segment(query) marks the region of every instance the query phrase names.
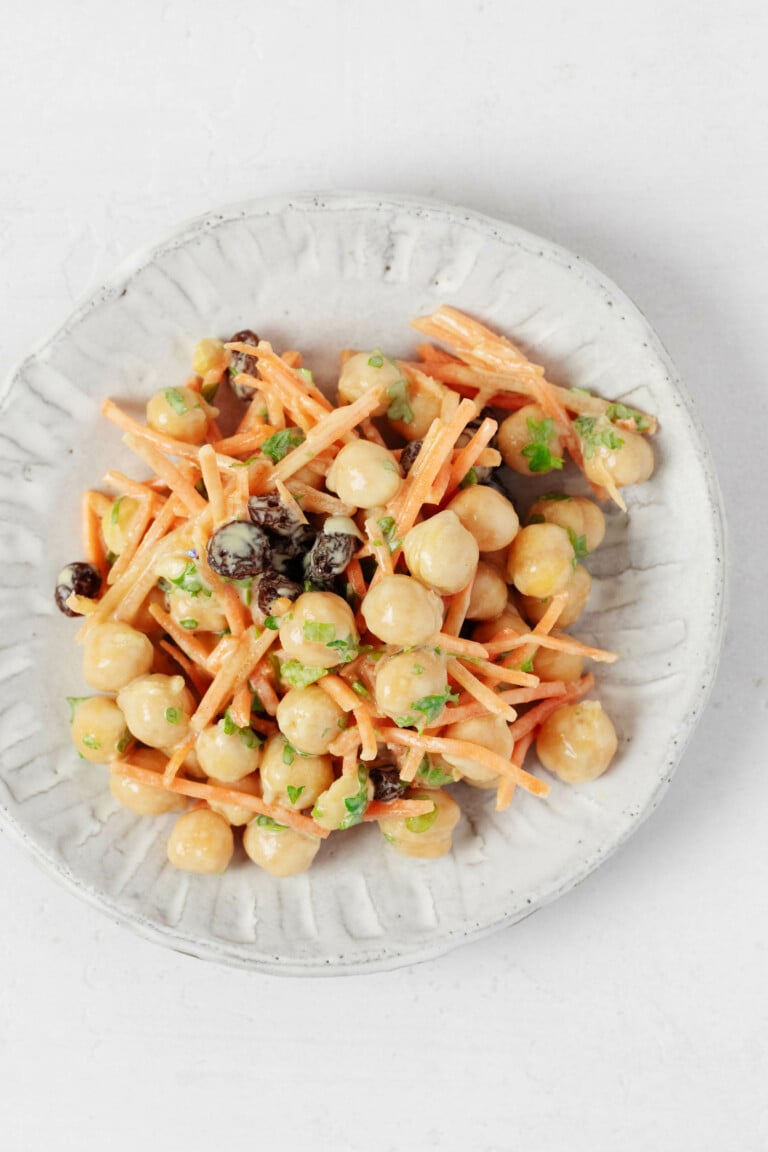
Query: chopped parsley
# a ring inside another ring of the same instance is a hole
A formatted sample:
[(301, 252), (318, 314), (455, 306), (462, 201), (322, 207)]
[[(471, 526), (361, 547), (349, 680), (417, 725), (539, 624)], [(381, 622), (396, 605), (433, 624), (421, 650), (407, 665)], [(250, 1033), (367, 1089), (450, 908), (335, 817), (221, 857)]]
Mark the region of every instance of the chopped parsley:
[(554, 422), (550, 417), (538, 422), (529, 417), (526, 421), (528, 429), (531, 435), (531, 440), (522, 450), (522, 456), (528, 460), (529, 471), (533, 473), (539, 473), (562, 468), (564, 462), (562, 457), (556, 456), (551, 453), (549, 446), (554, 434)]
[(279, 628), (279, 620), (274, 616), (271, 615), (266, 617), (264, 623), (266, 628), (270, 630), (277, 631)]
[(423, 666), (415, 663), (412, 667), (412, 673), (417, 676), (423, 674), (424, 670)]
[(339, 657), (338, 663), (348, 663), (357, 658), (358, 652), (358, 648), (351, 635), (344, 639), (337, 639), (327, 642), (326, 646), (334, 650), (338, 653)]
[(305, 786), (299, 786), (287, 785), (286, 791), (291, 804), (295, 806), (301, 795), (305, 791)]
[(396, 524), (395, 519), (391, 516), (387, 516), (381, 518), (376, 521), (377, 525), (382, 533), (383, 539), (386, 543), (390, 552), (394, 551), (400, 546), (401, 541), (395, 537)]
[(304, 688), (318, 680), (327, 673), (327, 669), (304, 664), (298, 660), (292, 659), (280, 665), (280, 679), (291, 687)]
[(251, 712), (264, 713), (267, 711), (266, 710), (258, 692), (253, 692), (251, 700)]
[(404, 822), (407, 829), (412, 833), (419, 834), (427, 831), (433, 826), (437, 819), (438, 813), (437, 805), (433, 803), (433, 807), (431, 811), (414, 817), (406, 817)]
[(539, 497), (539, 501), (554, 501), (552, 502), (568, 501), (572, 499), (572, 497), (564, 493), (552, 491)]
[(294, 763), (296, 752), (292, 745), (286, 740), (284, 744), (282, 755), (282, 762), (289, 766)]
[(414, 415), (409, 403), (407, 387), (405, 380), (399, 380), (392, 384), (387, 391), (387, 396), (391, 401), (386, 414), (389, 419), (395, 421), (399, 420), (409, 424), (413, 422)]
[(368, 366), (370, 366), (377, 369), (383, 367), (384, 363), (384, 357), (380, 354), (376, 353), (368, 358)]
[(534, 669), (533, 663), (533, 659), (534, 658), (530, 657), (520, 665), (520, 671), (526, 673), (533, 673)]
[(85, 697), (67, 697), (65, 698), (70, 710), (70, 715), (69, 720), (70, 724), (74, 721), (76, 708), (77, 708), (79, 704), (92, 698), (87, 696)]
[(169, 707), (165, 711), (165, 718), (167, 722), (173, 725), (179, 724), (182, 716), (181, 708)]
[(286, 428), (275, 433), (264, 442), (261, 447), (261, 452), (269, 457), (275, 465), (281, 460), (294, 448), (302, 444), (305, 439), (304, 432), (298, 428)]
[(574, 386), (569, 389), (569, 391), (575, 394), (580, 395), (590, 396), (593, 394), (590, 390), (583, 388)]
[(344, 805), (347, 813), (339, 825), (339, 830), (344, 830), (362, 822), (363, 815), (368, 805), (368, 770), (360, 763), (358, 769), (358, 780), (359, 786), (358, 790), (353, 796), (345, 798)]
[(649, 428), (650, 422), (646, 416), (640, 412), (632, 408), (621, 403), (612, 403), (606, 411), (606, 416), (609, 421), (614, 421), (619, 420), (626, 421), (633, 420), (638, 432), (643, 432)]
[(188, 411), (187, 404), (183, 395), (178, 389), (172, 388), (164, 390), (164, 397), (169, 407), (178, 415), (185, 415)]
[[(420, 730), (435, 723), (447, 703), (456, 703), (459, 699), (458, 695), (451, 692), (450, 686), (447, 685), (443, 693), (425, 696), (412, 702), (410, 711), (408, 715), (395, 718), (395, 722), (398, 727), (418, 726)], [(421, 713), (421, 717), (414, 717), (411, 712)]]
[(116, 746), (118, 754), (123, 754), (127, 748), (131, 741), (131, 734), (126, 730)]
[(585, 535), (577, 536), (575, 532), (571, 527), (567, 529), (570, 541), (574, 550), (573, 567), (575, 568), (578, 561), (586, 556), (588, 552)]
[(188, 630), (192, 630), (198, 627), (198, 621), (193, 618), (186, 618), (179, 622), (182, 627)]
[(453, 775), (447, 773), (441, 768), (433, 764), (426, 753), (422, 760), (417, 773), (418, 779), (426, 785), (433, 787), (441, 787), (454, 782)]
[(621, 448), (624, 442), (621, 438), (617, 437), (609, 422), (592, 416), (579, 415), (573, 425), (581, 441), (585, 458), (590, 460), (598, 449), (605, 448), (611, 451), (615, 451)]
[(314, 385), (314, 379), (313, 372), (310, 370), (305, 368), (301, 368), (296, 370), (298, 376), (300, 376), (307, 384)]
[(101, 745), (94, 735), (89, 733), (82, 737), (82, 744), (92, 750), (96, 750), (100, 749)]
[(302, 628), (302, 633), (307, 640), (320, 643), (327, 645), (336, 638), (336, 628), (334, 624), (314, 621), (304, 621)]
[(261, 738), (250, 726), (242, 727), (238, 726), (231, 717), (230, 711), (228, 708), (225, 713), (223, 724), (223, 730), (225, 735), (233, 735), (238, 734), (247, 748), (256, 748), (260, 746), (262, 742)]
[(116, 525), (119, 523), (120, 507), (125, 497), (121, 496), (113, 503), (110, 515), (110, 520), (111, 524)]
[(281, 832), (286, 830), (286, 825), (280, 824), (270, 817), (266, 815), (261, 814), (256, 817), (255, 821), (256, 825), (271, 832)]
[(352, 682), (352, 687), (355, 692), (364, 699), (370, 698), (370, 693), (364, 683), (361, 680), (357, 679)]
[(475, 467), (471, 467), (458, 486), (462, 489), (477, 485), (479, 482), (477, 471)]
[(165, 591), (172, 591), (174, 586), (194, 597), (202, 593), (206, 598), (211, 596), (211, 590), (205, 587), (195, 564), (191, 560), (186, 562), (183, 570), (179, 576), (174, 578), (161, 578), (160, 585)]

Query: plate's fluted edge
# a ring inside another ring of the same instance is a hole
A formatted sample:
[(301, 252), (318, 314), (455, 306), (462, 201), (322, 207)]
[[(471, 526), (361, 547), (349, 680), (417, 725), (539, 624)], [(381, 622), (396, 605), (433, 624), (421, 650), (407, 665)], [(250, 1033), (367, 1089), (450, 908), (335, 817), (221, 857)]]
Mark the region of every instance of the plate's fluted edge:
[(0, 805), (0, 814), (7, 829), (42, 868), (71, 891), (118, 922), (134, 929), (143, 937), (186, 954), (273, 975), (342, 975), (382, 971), (435, 958), (459, 944), (472, 941), (525, 918), (583, 881), (606, 857), (619, 848), (657, 807), (669, 785), (713, 687), (727, 621), (727, 543), (722, 498), (707, 438), (689, 394), (667, 351), (639, 308), (617, 285), (585, 259), (518, 226), (442, 201), (402, 195), (390, 196), (361, 191), (317, 192), (248, 200), (191, 219), (159, 243), (145, 247), (121, 262), (113, 274), (95, 291), (84, 297), (67, 318), (11, 369), (0, 387), (0, 412), (5, 408), (18, 375), (97, 306), (120, 295), (133, 276), (162, 254), (227, 221), (254, 215), (271, 215), (289, 208), (314, 210), (327, 208), (337, 211), (359, 209), (436, 214), (484, 228), (493, 236), (520, 243), (525, 247), (542, 246), (549, 257), (565, 264), (577, 264), (581, 273), (642, 320), (652, 350), (667, 369), (670, 384), (678, 396), (698, 451), (710, 505), (711, 525), (721, 563), (713, 571), (714, 605), (705, 672), (699, 679), (675, 742), (667, 748), (666, 771), (641, 814), (619, 839), (560, 886), (537, 898), (530, 907), (505, 915), (488, 924), (446, 933), (434, 945), (390, 952), (379, 947), (365, 958), (346, 963), (341, 956), (328, 961), (287, 964), (278, 957), (240, 955), (230, 947), (193, 937), (186, 938), (134, 914), (125, 913), (106, 896), (76, 879), (67, 868), (50, 858), (19, 826), (10, 812)]

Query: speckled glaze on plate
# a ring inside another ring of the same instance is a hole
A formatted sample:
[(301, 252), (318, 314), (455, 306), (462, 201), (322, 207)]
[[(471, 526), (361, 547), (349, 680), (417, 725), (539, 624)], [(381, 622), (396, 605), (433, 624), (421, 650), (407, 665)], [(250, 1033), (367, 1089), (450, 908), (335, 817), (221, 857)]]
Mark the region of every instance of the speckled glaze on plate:
[[(645, 319), (621, 291), (585, 261), (516, 227), (446, 205), (352, 193), (254, 201), (199, 219), (125, 267), (13, 373), (3, 393), (0, 432), (0, 529), (5, 560), (0, 598), (0, 802), (6, 823), (35, 857), (73, 891), (153, 940), (201, 957), (280, 974), (351, 973), (385, 969), (425, 959), (522, 917), (571, 888), (607, 857), (661, 800), (714, 678), (724, 623), (724, 535), (718, 486), (703, 435), (673, 366)], [(134, 467), (116, 432), (98, 414), (104, 395), (144, 401), (155, 388), (185, 379), (196, 339), (253, 325), (279, 347), (302, 347), (308, 364), (331, 383), (340, 347), (382, 346), (404, 355), (418, 343), (408, 319), (447, 301), (511, 335), (559, 382), (591, 389), (658, 413), (657, 474), (650, 483), (627, 493), (629, 514), (609, 513), (606, 541), (590, 562), (594, 592), (576, 631), (586, 640), (621, 652), (621, 663), (598, 671), (598, 693), (615, 721), (621, 742), (614, 767), (594, 784), (570, 788), (554, 780), (546, 802), (519, 792), (507, 813), (495, 813), (492, 794), (460, 787), (464, 815), (449, 857), (428, 863), (397, 856), (370, 825), (330, 838), (308, 875), (277, 881), (239, 858), (224, 877), (199, 877), (177, 872), (165, 860), (170, 818), (141, 819), (118, 807), (109, 794), (106, 769), (80, 761), (70, 745), (64, 696), (86, 694), (73, 637), (77, 625), (55, 611), (51, 593), (59, 567), (80, 555), (78, 516), (81, 489), (96, 485), (108, 467)]]

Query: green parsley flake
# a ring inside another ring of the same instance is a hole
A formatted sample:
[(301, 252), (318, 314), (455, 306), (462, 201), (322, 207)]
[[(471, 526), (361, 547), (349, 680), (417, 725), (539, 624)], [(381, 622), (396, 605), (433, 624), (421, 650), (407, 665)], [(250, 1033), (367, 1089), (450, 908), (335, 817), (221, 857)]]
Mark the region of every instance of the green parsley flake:
[(117, 752), (122, 755), (126, 750), (131, 741), (131, 736), (127, 729), (117, 744)]
[(368, 771), (361, 763), (358, 767), (358, 776), (359, 790), (351, 797), (345, 798), (344, 803), (347, 814), (339, 825), (339, 830), (344, 830), (362, 822), (363, 815), (368, 805)]
[(379, 518), (376, 522), (388, 547), (390, 552), (394, 552), (400, 545), (401, 541), (395, 537), (396, 523), (394, 518), (390, 516)]
[(384, 357), (378, 353), (373, 355), (368, 358), (368, 366), (370, 366), (377, 369), (383, 367), (384, 363)]
[(82, 744), (92, 750), (96, 750), (100, 749), (101, 745), (94, 735), (89, 733), (82, 737)]
[(264, 622), (267, 629), (275, 631), (279, 630), (279, 621), (277, 617), (271, 615), (267, 616)]
[(522, 663), (519, 670), (525, 673), (533, 674), (534, 668), (533, 663), (533, 659), (534, 658), (530, 657)]
[(398, 380), (389, 387), (387, 394), (391, 402), (386, 414), (390, 420), (403, 422), (409, 424), (413, 422), (414, 415), (409, 403), (406, 380)]
[(412, 833), (419, 834), (427, 831), (433, 826), (437, 819), (438, 815), (438, 807), (433, 802), (433, 807), (431, 811), (418, 816), (411, 817), (407, 817), (404, 822), (407, 829)]
[(646, 431), (650, 426), (650, 421), (644, 414), (632, 408), (621, 403), (612, 403), (606, 411), (606, 416), (610, 422), (618, 420), (626, 421), (633, 420), (638, 432)]
[(302, 628), (302, 633), (307, 640), (327, 645), (336, 638), (336, 628), (334, 624), (314, 621), (304, 621)]
[(76, 710), (79, 704), (93, 697), (67, 697), (65, 698), (70, 710), (69, 720), (70, 724), (74, 721)]
[(298, 376), (299, 376), (306, 382), (311, 385), (315, 384), (314, 383), (314, 379), (313, 372), (310, 370), (305, 368), (301, 368), (296, 370)]
[(207, 597), (212, 595), (211, 590), (205, 587), (194, 563), (190, 560), (186, 562), (182, 573), (177, 577), (159, 581), (166, 592), (173, 590), (166, 586), (169, 584), (195, 597), (201, 594)]
[(358, 679), (357, 679), (352, 682), (352, 687), (355, 692), (364, 699), (370, 699), (370, 693), (364, 683)]
[(304, 442), (305, 438), (304, 432), (298, 428), (286, 428), (275, 433), (264, 442), (261, 447), (261, 452), (269, 457), (275, 465), (286, 456), (290, 451)]
[(165, 711), (165, 718), (167, 722), (173, 725), (176, 725), (180, 723), (182, 715), (181, 709), (173, 707), (168, 707)]
[(447, 703), (457, 703), (459, 699), (458, 695), (451, 692), (450, 686), (446, 685), (444, 693), (426, 696), (412, 702), (411, 707), (412, 712), (421, 713), (421, 717), (414, 717), (410, 712), (407, 716), (396, 717), (395, 722), (398, 727), (405, 727), (416, 726), (421, 730), (434, 724), (442, 712)]
[(164, 390), (164, 397), (169, 407), (178, 415), (185, 415), (188, 411), (187, 404), (183, 395), (178, 389), (173, 388)]
[(432, 764), (428, 755), (425, 754), (418, 769), (418, 779), (430, 787), (441, 787), (454, 782), (453, 775), (444, 771), (438, 766)]
[(621, 448), (625, 442), (616, 436), (609, 422), (603, 418), (581, 415), (574, 421), (573, 426), (581, 441), (584, 455), (586, 459), (591, 459), (598, 449), (604, 448), (610, 451), (615, 451)]
[(458, 486), (462, 489), (477, 485), (479, 482), (477, 471), (475, 467), (471, 467)]
[(125, 497), (121, 496), (113, 503), (110, 515), (110, 521), (112, 525), (117, 525), (119, 521), (120, 507)]
[(270, 817), (261, 814), (256, 817), (255, 821), (256, 825), (271, 832), (281, 832), (286, 830), (286, 825), (280, 824)]
[(563, 458), (553, 455), (550, 450), (549, 445), (554, 433), (554, 421), (550, 418), (546, 418), (538, 423), (529, 417), (526, 421), (528, 429), (532, 437), (528, 444), (522, 449), (522, 456), (529, 460), (529, 471), (533, 473), (539, 473), (562, 468), (564, 463)]
[(286, 740), (284, 744), (282, 755), (282, 762), (289, 766), (293, 764), (296, 756), (296, 751), (290, 743)]
[(327, 642), (326, 646), (336, 651), (339, 657), (338, 663), (348, 663), (357, 658), (358, 652), (358, 648), (355, 642), (350, 635), (345, 639), (338, 639)]
[(305, 786), (299, 786), (287, 785), (286, 790), (291, 804), (295, 806), (301, 795), (305, 791)]
[(192, 630), (198, 627), (198, 621), (193, 618), (186, 618), (179, 622), (182, 627), (188, 630)]
[(293, 659), (280, 665), (280, 679), (291, 687), (304, 688), (318, 680), (326, 674), (328, 669), (306, 665), (297, 660)]
[(574, 530), (570, 527), (567, 529), (570, 541), (574, 550), (574, 557), (572, 562), (574, 569), (578, 561), (586, 556), (588, 552), (585, 535), (577, 536)]
[(549, 492), (539, 497), (539, 501), (556, 502), (569, 501), (573, 498), (565, 493), (557, 492)]

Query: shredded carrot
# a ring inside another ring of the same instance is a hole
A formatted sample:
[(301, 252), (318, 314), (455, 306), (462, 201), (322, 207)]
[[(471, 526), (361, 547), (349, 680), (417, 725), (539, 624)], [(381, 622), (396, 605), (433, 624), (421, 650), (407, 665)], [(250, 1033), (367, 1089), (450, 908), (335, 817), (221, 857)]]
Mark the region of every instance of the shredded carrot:
[(208, 725), (222, 708), (228, 698), (234, 694), (247, 680), (257, 663), (265, 654), (278, 636), (277, 632), (267, 629), (257, 636), (254, 628), (250, 628), (240, 640), (235, 651), (217, 673), (191, 720), (191, 725), (195, 732), (199, 732)]
[(382, 575), (392, 575), (394, 571), (392, 556), (389, 545), (385, 539), (375, 517), (365, 520), (364, 525), (369, 544), (371, 554), (376, 558), (377, 570)]
[(354, 507), (348, 505), (329, 493), (322, 492), (307, 484), (297, 480), (289, 480), (286, 485), (287, 488), (308, 512), (321, 514), (341, 516), (351, 516), (355, 511)]
[(517, 718), (517, 714), (511, 706), (500, 699), (499, 695), (476, 678), (469, 670), (456, 660), (450, 660), (448, 667), (449, 675), (480, 703), (484, 706), (489, 714), (499, 716), (511, 723)]
[(163, 783), (167, 788), (171, 785), (187, 757), (194, 748), (196, 740), (196, 733), (191, 733), (174, 749), (166, 765), (163, 775)]
[(239, 431), (231, 436), (211, 442), (211, 446), (217, 454), (236, 457), (257, 452), (266, 439), (273, 433), (274, 429), (267, 425), (263, 425), (246, 431)]
[(347, 755), (351, 752), (356, 752), (360, 745), (361, 738), (359, 730), (356, 726), (345, 729), (329, 746), (329, 752), (333, 755), (339, 757), (343, 757)]
[(550, 790), (547, 784), (509, 762), (495, 752), (480, 745), (468, 741), (451, 739), (416, 733), (407, 729), (393, 728), (380, 728), (378, 732), (380, 739), (386, 744), (397, 744), (421, 748), (425, 752), (432, 752), (442, 755), (448, 754), (456, 757), (475, 761), (487, 767), (496, 774), (513, 778), (516, 783), (534, 795), (546, 796)]
[(498, 422), (486, 417), (466, 445), (459, 451), (453, 459), (448, 487), (449, 492), (456, 489), (464, 478), (476, 464), (482, 452), (488, 445), (498, 429)]
[(156, 497), (157, 493), (149, 484), (134, 480), (118, 470), (109, 470), (103, 477), (104, 483), (121, 494), (149, 497)]
[[(502, 811), (509, 807), (516, 787), (515, 783), (508, 778), (501, 778), (497, 790), (496, 811)], [(524, 764), (525, 757), (533, 740), (533, 731), (516, 741), (511, 759), (513, 763), (522, 769)]]
[(359, 560), (354, 557), (350, 562), (346, 570), (346, 576), (355, 594), (362, 599), (367, 595), (367, 586), (365, 582)]
[(150, 522), (154, 515), (157, 497), (153, 495), (149, 497), (135, 497), (139, 502), (139, 510), (132, 518), (126, 533), (122, 550), (112, 566), (107, 577), (107, 583), (112, 585), (129, 566), (136, 552)]
[(292, 512), (294, 517), (300, 522), (304, 524), (308, 523), (307, 517), (293, 494), (287, 487), (283, 481), (277, 480), (275, 484), (277, 490), (281, 498), (282, 503)]
[(470, 604), (473, 580), (470, 580), (462, 590), (450, 597), (449, 608), (443, 626), (443, 633), (457, 638), (465, 621), (467, 610)]
[(444, 631), (438, 634), (435, 639), (435, 645), (449, 653), (465, 657), (481, 659), (487, 659), (489, 653), (486, 647), (478, 642), (464, 639), (448, 634)]
[(226, 512), (223, 489), (215, 451), (211, 445), (204, 445), (199, 448), (199, 462), (203, 480), (212, 509), (214, 530), (226, 521)]
[(167, 640), (161, 638), (159, 645), (180, 667), (194, 687), (200, 698), (204, 694), (210, 682), (210, 676), (184, 654), (178, 647)]
[(556, 698), (546, 700), (530, 709), (508, 729), (516, 742), (539, 725), (550, 715), (566, 704), (571, 703), (580, 698), (590, 691), (594, 684), (594, 677), (590, 673), (569, 687), (567, 692)]
[(183, 457), (193, 461), (197, 460), (197, 446), (157, 432), (129, 416), (110, 399), (105, 399), (102, 405), (102, 414), (113, 423), (135, 439), (144, 441), (170, 456)]
[(251, 707), (251, 694), (247, 684), (243, 684), (234, 694), (233, 701), (229, 710), (231, 718), (236, 725), (242, 728), (248, 728), (250, 725)]
[(150, 614), (173, 640), (185, 655), (198, 667), (206, 672), (210, 671), (208, 658), (209, 654), (204, 644), (190, 631), (182, 627), (165, 611), (157, 604), (151, 603), (148, 609)]
[(407, 751), (400, 769), (400, 779), (405, 782), (411, 782), (415, 778), (425, 755), (419, 747), (410, 747)]
[(320, 678), (319, 685), (334, 702), (346, 713), (354, 711), (360, 704), (360, 697), (347, 684), (340, 676), (330, 673)]
[(537, 646), (564, 652), (581, 655), (597, 662), (613, 663), (619, 658), (616, 653), (588, 646), (563, 633), (557, 636), (547, 635), (539, 635), (533, 632), (521, 635), (509, 631), (500, 634), (503, 638), (487, 643), (488, 654), (494, 654), (517, 648), (530, 642), (534, 642)]
[(371, 801), (364, 812), (363, 821), (368, 822), (389, 819), (406, 819), (428, 814), (434, 810), (434, 801), (430, 800), (408, 799), (400, 799), (391, 801)]
[(361, 737), (361, 760), (370, 761), (375, 759), (378, 753), (376, 734), (373, 724), (370, 711), (362, 702), (358, 701), (354, 714)]
[(86, 561), (96, 567), (101, 574), (103, 579), (107, 569), (106, 556), (101, 530), (100, 519), (95, 510), (93, 498), (94, 492), (86, 491), (82, 496), (81, 511), (83, 548)]
[(131, 435), (126, 435), (123, 440), (131, 450), (142, 459), (161, 477), (184, 504), (193, 516), (205, 509), (206, 503), (200, 494), (178, 468), (150, 443)]
[(502, 682), (532, 688), (538, 684), (538, 677), (533, 674), (524, 672), (517, 667), (509, 667), (482, 660), (475, 661), (471, 661), (477, 672), (485, 678), (494, 682)]
[(325, 414), (309, 432), (304, 443), (299, 447), (290, 452), (277, 463), (273, 472), (273, 480), (286, 480), (316, 455), (354, 429), (361, 420), (372, 414), (380, 400), (381, 388), (367, 390), (353, 403)]
[[(426, 436), (419, 453), (392, 506), (400, 539), (412, 527), (423, 504), (427, 501), (431, 488), (444, 461), (451, 458), (456, 440), (475, 414), (476, 409), (473, 401), (463, 400), (451, 421), (443, 425), (438, 421), (434, 422)], [(434, 434), (430, 435), (437, 424)]]
[(252, 670), (249, 680), (258, 696), (265, 711), (270, 716), (275, 716), (279, 702), (278, 698), (268, 672), (264, 667), (257, 666)]

